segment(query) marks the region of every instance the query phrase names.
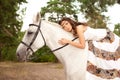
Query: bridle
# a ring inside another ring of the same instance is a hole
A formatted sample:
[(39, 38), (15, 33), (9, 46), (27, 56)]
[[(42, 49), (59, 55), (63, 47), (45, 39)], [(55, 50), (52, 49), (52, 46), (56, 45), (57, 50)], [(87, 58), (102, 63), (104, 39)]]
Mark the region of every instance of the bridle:
[[(33, 55), (34, 51), (31, 47), (31, 46), (34, 42), (39, 32), (40, 32), (40, 33), (42, 37), (44, 42), (44, 46), (46, 46), (46, 42), (43, 34), (40, 28), (41, 28), (41, 21), (40, 19), (39, 25), (33, 24), (29, 24), (29, 28), (31, 26), (36, 26), (37, 28), (36, 32), (32, 40), (29, 45), (26, 43), (22, 41), (20, 42), (23, 44), (27, 47), (27, 51), (30, 50), (31, 50)], [(50, 52), (54, 52), (70, 44), (66, 44), (62, 46), (53, 50), (47, 51)], [(76, 40), (78, 37), (75, 37), (72, 41)], [(27, 57), (29, 54), (26, 54)]]
[(29, 28), (31, 26), (36, 26), (37, 28), (37, 29), (33, 38), (29, 45), (22, 41), (20, 42), (23, 44), (27, 47), (27, 52), (29, 49), (33, 52), (31, 53), (34, 53), (34, 51), (31, 47), (31, 46), (34, 42), (39, 32), (40, 32), (41, 35), (43, 39), (44, 43), (45, 46), (46, 44), (46, 42), (44, 37), (40, 28), (41, 26), (41, 22), (40, 20), (39, 25), (33, 24), (29, 24)]

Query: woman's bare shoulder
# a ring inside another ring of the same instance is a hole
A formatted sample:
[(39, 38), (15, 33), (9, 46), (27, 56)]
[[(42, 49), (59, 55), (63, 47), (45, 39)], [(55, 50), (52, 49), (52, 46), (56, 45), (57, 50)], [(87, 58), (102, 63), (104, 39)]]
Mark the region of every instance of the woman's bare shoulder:
[(78, 31), (84, 31), (85, 26), (83, 25), (78, 25), (77, 28)]

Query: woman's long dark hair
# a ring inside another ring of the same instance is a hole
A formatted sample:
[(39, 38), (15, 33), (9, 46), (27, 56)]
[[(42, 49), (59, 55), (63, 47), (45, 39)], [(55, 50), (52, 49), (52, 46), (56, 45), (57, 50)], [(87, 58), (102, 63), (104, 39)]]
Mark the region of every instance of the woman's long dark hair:
[(88, 26), (88, 24), (86, 23), (78, 22), (66, 17), (63, 17), (59, 22), (60, 26), (63, 20), (64, 21), (68, 21), (71, 25), (74, 32), (74, 36), (75, 35), (77, 34), (76, 29), (77, 26), (80, 25)]

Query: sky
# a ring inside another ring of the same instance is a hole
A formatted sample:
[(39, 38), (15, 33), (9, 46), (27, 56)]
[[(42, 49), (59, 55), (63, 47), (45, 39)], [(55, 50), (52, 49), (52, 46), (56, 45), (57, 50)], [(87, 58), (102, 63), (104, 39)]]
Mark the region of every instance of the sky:
[(110, 17), (110, 20), (108, 24), (109, 28), (113, 30), (114, 29), (114, 25), (118, 23), (120, 23), (120, 9), (119, 11), (120, 7), (120, 4), (115, 4), (114, 6), (110, 7), (108, 7), (108, 12), (105, 13), (105, 15)]
[[(47, 4), (46, 3), (50, 0), (27, 0), (28, 3), (21, 6), (23, 7), (27, 7), (27, 9), (24, 17), (23, 18), (23, 25), (21, 31), (26, 31), (24, 30), (28, 29), (29, 22), (30, 24), (32, 21), (32, 17), (34, 13), (39, 12), (39, 11), (41, 8), (42, 7), (46, 6)], [(113, 5), (115, 6), (109, 7), (108, 8), (108, 12), (103, 13), (105, 14), (105, 15), (110, 17), (110, 22), (109, 20), (107, 25), (113, 32), (114, 28), (114, 24), (120, 23), (120, 10), (117, 9), (120, 9), (120, 5), (118, 4)], [(82, 17), (78, 17), (80, 21), (84, 21), (86, 20)], [(81, 16), (80, 13), (79, 15)]]

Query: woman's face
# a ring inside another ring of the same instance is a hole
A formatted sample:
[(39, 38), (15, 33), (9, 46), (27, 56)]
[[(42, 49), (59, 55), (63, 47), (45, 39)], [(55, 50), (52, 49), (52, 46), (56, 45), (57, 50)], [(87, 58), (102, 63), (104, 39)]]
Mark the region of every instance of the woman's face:
[(70, 23), (67, 21), (62, 21), (61, 24), (62, 28), (66, 31), (71, 32), (72, 31), (72, 27)]

